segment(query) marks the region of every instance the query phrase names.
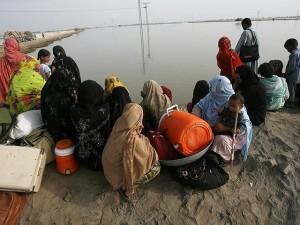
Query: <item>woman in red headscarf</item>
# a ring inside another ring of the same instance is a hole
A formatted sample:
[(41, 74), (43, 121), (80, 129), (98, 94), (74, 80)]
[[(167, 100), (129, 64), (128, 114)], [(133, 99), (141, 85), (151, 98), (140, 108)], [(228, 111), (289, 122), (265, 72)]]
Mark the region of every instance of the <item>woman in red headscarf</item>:
[(239, 66), (243, 65), (237, 53), (232, 49), (231, 48), (231, 43), (229, 39), (230, 38), (223, 36), (225, 37), (220, 38), (218, 43), (219, 51), (217, 55), (217, 64), (218, 66), (221, 70), (220, 75), (224, 75), (225, 76), (233, 83), (234, 76), (235, 72), (235, 69)]
[(26, 55), (23, 53), (19, 52), (19, 44), (16, 39), (12, 38), (8, 38), (5, 42), (3, 48), (4, 46), (4, 51), (5, 55), (0, 61), (0, 106), (2, 102), (2, 104), (7, 105), (6, 99), (8, 91), (10, 84), (10, 80), (12, 72), (16, 69), (17, 69), (21, 61), (21, 59)]

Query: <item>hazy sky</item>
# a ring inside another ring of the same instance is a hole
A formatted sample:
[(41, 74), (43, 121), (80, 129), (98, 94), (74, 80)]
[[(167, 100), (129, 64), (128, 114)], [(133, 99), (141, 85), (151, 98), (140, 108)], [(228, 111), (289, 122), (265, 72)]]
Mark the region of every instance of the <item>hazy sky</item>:
[[(5, 30), (19, 30), (42, 31), (62, 29), (67, 29), (77, 27), (88, 27), (103, 26), (138, 23), (138, 0), (1, 0), (0, 5), (0, 22), (1, 20), (0, 32), (1, 36)], [(296, 16), (300, 8), (299, 0), (253, 0), (248, 2), (240, 0), (228, 0), (226, 1), (218, 0), (141, 0), (141, 3), (146, 2), (151, 2), (148, 5), (148, 12), (149, 22), (159, 22), (216, 19), (255, 17)], [(145, 19), (145, 9), (142, 8), (143, 19)]]

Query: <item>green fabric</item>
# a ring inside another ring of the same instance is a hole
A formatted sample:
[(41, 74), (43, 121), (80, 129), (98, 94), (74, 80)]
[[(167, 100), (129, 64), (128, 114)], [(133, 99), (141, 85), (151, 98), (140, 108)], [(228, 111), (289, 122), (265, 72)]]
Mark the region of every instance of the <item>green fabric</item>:
[(155, 164), (145, 175), (140, 178), (134, 183), (134, 187), (136, 188), (142, 185), (147, 183), (159, 174), (161, 166), (160, 166), (159, 162)]
[(9, 132), (14, 124), (15, 119), (14, 118), (10, 113), (8, 109), (3, 107), (1, 108), (0, 109), (0, 144), (4, 144), (8, 138)]
[(44, 79), (42, 77), (39, 72), (40, 70), (40, 65), (37, 59), (29, 56), (25, 56), (21, 61), (19, 69), (15, 71), (12, 75), (12, 77), (8, 95), (7, 100), (8, 106), (9, 104), (9, 109), (12, 114), (16, 114), (33, 109), (40, 109), (40, 103), (41, 91), (45, 83)]
[(266, 91), (267, 99), (267, 109), (270, 110), (276, 110), (283, 107), (283, 106), (285, 102), (285, 93), (286, 89), (284, 85), (284, 81), (279, 77), (275, 75), (273, 75), (273, 76), (269, 78), (265, 78), (261, 79), (261, 81), (265, 87)]

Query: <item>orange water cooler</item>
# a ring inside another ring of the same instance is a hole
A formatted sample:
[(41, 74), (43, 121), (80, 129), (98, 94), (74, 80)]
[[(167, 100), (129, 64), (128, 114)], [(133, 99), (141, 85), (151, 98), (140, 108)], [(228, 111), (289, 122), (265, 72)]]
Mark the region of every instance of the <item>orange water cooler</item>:
[(171, 142), (177, 151), (181, 154), (185, 156), (190, 156), (195, 154), (206, 148), (213, 140), (213, 135), (212, 130), (209, 124), (200, 118), (192, 114), (182, 110), (179, 110), (177, 104), (167, 109), (167, 113), (162, 116), (159, 123), (159, 131), (164, 134), (167, 139)]
[(65, 175), (73, 173), (77, 170), (78, 166), (74, 154), (75, 147), (71, 139), (62, 139), (56, 143), (55, 152), (55, 154), (57, 169), (58, 172)]

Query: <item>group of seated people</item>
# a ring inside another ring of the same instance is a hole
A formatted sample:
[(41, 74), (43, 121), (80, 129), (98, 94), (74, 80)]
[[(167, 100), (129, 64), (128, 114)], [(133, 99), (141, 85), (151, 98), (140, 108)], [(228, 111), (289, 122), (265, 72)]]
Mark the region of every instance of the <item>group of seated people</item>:
[[(136, 188), (154, 178), (160, 171), (159, 157), (145, 135), (151, 130), (158, 130), (159, 121), (168, 108), (173, 105), (171, 91), (153, 80), (149, 80), (145, 82), (141, 92), (143, 100), (140, 104), (132, 102), (128, 90), (116, 76), (110, 76), (105, 79), (105, 88), (96, 82), (91, 80), (81, 81), (79, 69), (74, 60), (66, 54), (62, 46), (54, 46), (53, 51), (55, 58), (51, 66), (51, 75), (45, 79), (41, 76), (39, 63), (35, 58), (19, 52), (19, 44), (13, 39), (7, 39), (4, 44), (5, 55), (1, 61), (1, 77), (0, 82), (1, 88), (0, 100), (1, 104), (8, 107), (11, 112), (16, 114), (33, 109), (41, 109), (42, 117), (46, 127), (56, 142), (66, 138), (71, 139), (78, 145), (76, 153), (79, 161), (95, 171), (103, 167), (104, 175), (115, 190), (119, 190), (122, 195), (131, 200), (137, 200)], [(240, 151), (245, 162), (252, 137), (252, 125), (258, 126), (264, 123), (267, 110), (276, 110), (282, 107), (289, 95), (285, 80), (275, 75), (274, 69), (271, 63), (263, 63), (258, 69), (263, 78), (259, 78), (248, 65), (237, 64), (233, 76), (228, 77), (219, 74), (209, 81), (201, 80), (196, 83), (193, 93), (193, 99), (187, 106), (187, 111), (203, 119), (212, 127), (215, 137), (211, 150), (220, 156), (222, 164), (230, 163), (233, 143)], [(233, 127), (237, 118), (237, 128)]]

